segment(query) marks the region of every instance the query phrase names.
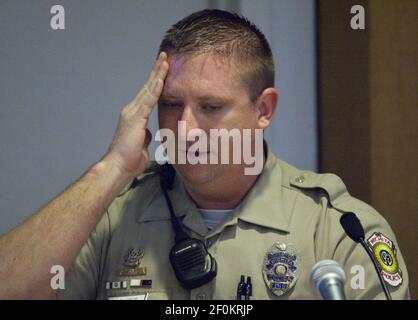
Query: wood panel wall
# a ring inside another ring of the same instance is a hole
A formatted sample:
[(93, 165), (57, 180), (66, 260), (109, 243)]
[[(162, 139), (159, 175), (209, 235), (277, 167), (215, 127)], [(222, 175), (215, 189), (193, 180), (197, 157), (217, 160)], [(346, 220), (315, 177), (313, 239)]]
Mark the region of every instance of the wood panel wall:
[[(318, 24), (318, 73), (320, 156), (320, 172), (334, 172), (343, 178), (351, 194), (369, 203), (383, 215), (393, 228), (406, 261), (410, 278), (410, 290), (413, 298), (418, 300), (418, 235), (418, 81), (418, 0), (375, 0), (351, 1), (319, 0), (317, 4)], [(352, 30), (350, 26), (351, 15), (350, 8), (357, 4), (363, 5), (366, 13), (366, 30)]]

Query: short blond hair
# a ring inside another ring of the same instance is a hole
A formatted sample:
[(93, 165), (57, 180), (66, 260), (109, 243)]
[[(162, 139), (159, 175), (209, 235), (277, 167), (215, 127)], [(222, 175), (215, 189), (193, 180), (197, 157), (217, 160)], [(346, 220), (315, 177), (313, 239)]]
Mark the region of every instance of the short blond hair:
[(275, 77), (275, 69), (271, 49), (263, 33), (252, 23), (246, 18), (238, 14), (216, 9), (208, 9), (196, 12), (184, 18), (172, 26), (166, 33), (160, 45), (159, 52), (164, 51), (171, 55), (183, 56), (192, 55), (196, 55), (204, 53), (212, 53), (226, 57), (231, 57), (239, 69), (237, 73), (240, 75), (241, 80), (248, 90), (251, 101), (254, 102), (265, 88), (274, 87)]

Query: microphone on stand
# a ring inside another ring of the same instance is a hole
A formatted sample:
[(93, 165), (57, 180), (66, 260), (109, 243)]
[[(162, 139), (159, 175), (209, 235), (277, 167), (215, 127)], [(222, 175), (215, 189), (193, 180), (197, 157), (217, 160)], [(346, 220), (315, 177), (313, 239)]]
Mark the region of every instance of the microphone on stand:
[(356, 215), (351, 212), (349, 212), (342, 215), (340, 219), (340, 222), (347, 235), (355, 242), (361, 244), (366, 251), (373, 263), (375, 269), (379, 278), (381, 285), (387, 300), (392, 300), (390, 293), (383, 279), (380, 268), (374, 256), (367, 245), (365, 241), (365, 234), (364, 229), (360, 221)]
[(311, 281), (314, 286), (319, 290), (324, 300), (345, 300), (344, 285), (346, 279), (344, 270), (336, 261), (332, 260), (322, 260), (315, 264), (311, 271), (310, 276)]

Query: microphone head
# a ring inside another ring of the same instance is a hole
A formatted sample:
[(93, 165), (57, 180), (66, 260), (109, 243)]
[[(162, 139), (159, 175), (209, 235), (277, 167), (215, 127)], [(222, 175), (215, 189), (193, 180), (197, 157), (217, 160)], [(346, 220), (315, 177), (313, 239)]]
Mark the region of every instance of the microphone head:
[(347, 235), (354, 241), (358, 243), (362, 240), (364, 240), (365, 234), (364, 230), (360, 221), (354, 213), (350, 212), (342, 215), (340, 219), (340, 222)]
[(346, 279), (345, 273), (343, 269), (337, 261), (331, 260), (322, 260), (315, 264), (311, 271), (310, 276), (311, 282), (315, 287), (319, 289), (322, 281), (326, 279), (333, 278), (333, 279), (341, 282), (341, 284), (344, 284)]

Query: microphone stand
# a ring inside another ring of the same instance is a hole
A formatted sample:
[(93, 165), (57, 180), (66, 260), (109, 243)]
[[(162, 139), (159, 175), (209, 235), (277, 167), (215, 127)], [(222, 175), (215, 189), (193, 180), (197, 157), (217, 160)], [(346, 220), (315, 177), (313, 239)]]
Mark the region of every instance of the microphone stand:
[(363, 247), (369, 256), (373, 263), (375, 269), (378, 275), (379, 280), (383, 289), (385, 295), (387, 299), (388, 300), (392, 300), (391, 296), (384, 280), (383, 279), (381, 272), (381, 270), (376, 261), (372, 253), (363, 238), (360, 238), (360, 243)]

